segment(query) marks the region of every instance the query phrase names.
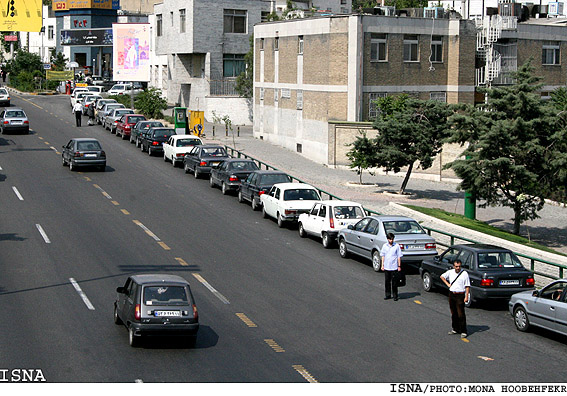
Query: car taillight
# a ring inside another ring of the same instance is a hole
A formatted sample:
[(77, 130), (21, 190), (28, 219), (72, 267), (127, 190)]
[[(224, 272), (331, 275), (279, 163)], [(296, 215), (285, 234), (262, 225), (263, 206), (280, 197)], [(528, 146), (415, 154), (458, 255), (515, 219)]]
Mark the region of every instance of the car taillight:
[(131, 128), (131, 126), (127, 124), (124, 126), (125, 131), (126, 130), (130, 130)]
[(155, 141), (154, 142), (153, 140), (152, 145), (155, 146), (159, 145), (159, 142)]
[(334, 219), (333, 219), (331, 214), (330, 221), (330, 228), (333, 229), (334, 229)]
[(135, 309), (135, 318), (136, 320), (140, 320), (141, 318), (141, 308), (140, 304), (136, 304)]
[(176, 157), (183, 157), (187, 154), (183, 153), (178, 153), (177, 152)]
[(259, 191), (258, 194), (259, 196), (264, 194), (267, 192), (263, 190)]
[(101, 151), (100, 156), (102, 157), (106, 157), (106, 155), (104, 151)]
[(77, 151), (77, 153), (76, 151), (73, 155), (73, 157), (81, 157), (83, 154), (82, 153)]
[(481, 279), (480, 286), (486, 287), (490, 287), (494, 285), (494, 281), (491, 279)]
[(9, 121), (6, 121), (5, 119), (4, 124), (9, 124)]
[(287, 215), (294, 214), (298, 213), (297, 212), (297, 210), (289, 209), (285, 209), (284, 213)]
[(535, 284), (535, 279), (533, 278), (527, 278), (526, 281), (526, 285), (529, 286), (534, 286)]
[(232, 174), (229, 178), (229, 181), (233, 181), (231, 182), (237, 181), (239, 180), (237, 176), (233, 175)]
[(399, 244), (401, 250), (404, 250), (404, 245), (403, 244)]
[(201, 161), (199, 164), (199, 166), (206, 166), (207, 164), (207, 162), (205, 161)]
[(195, 320), (198, 320), (198, 313), (197, 308), (195, 304), (194, 303), (192, 307), (193, 309), (193, 315)]
[(27, 124), (29, 124), (29, 122), (30, 121), (26, 120), (22, 123)]
[(434, 243), (426, 243), (425, 245), (425, 249), (436, 249), (436, 244)]

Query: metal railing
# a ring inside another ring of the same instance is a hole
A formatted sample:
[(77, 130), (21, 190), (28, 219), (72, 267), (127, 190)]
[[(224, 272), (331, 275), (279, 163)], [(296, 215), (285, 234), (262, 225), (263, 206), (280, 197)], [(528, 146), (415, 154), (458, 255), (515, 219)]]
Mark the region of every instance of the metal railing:
[[(517, 252), (513, 252), (525, 263), (529, 263), (529, 268), (534, 274), (552, 279), (558, 279), (563, 278), (564, 270), (567, 266), (562, 264), (556, 263), (546, 260), (537, 258)], [(471, 239), (453, 234), (430, 227), (422, 226), (431, 237), (433, 232), (446, 238), (435, 238), (437, 245), (448, 247), (454, 245), (457, 240), (472, 243), (481, 243), (481, 242)], [(231, 157), (236, 158), (243, 158), (253, 160), (258, 166), (260, 170), (263, 166), (267, 170), (280, 170), (266, 163), (229, 146), (223, 145)], [(325, 194), (329, 200), (344, 200), (342, 198), (323, 190), (315, 186), (313, 186), (320, 194), (322, 198)], [(539, 268), (542, 265), (554, 267), (558, 272), (557, 276), (549, 272), (544, 272), (536, 268), (537, 263)], [(291, 179), (296, 182), (310, 184), (298, 178), (288, 174)], [(364, 208), (365, 212), (375, 215), (381, 215), (382, 213)], [(448, 243), (443, 242), (448, 239)]]

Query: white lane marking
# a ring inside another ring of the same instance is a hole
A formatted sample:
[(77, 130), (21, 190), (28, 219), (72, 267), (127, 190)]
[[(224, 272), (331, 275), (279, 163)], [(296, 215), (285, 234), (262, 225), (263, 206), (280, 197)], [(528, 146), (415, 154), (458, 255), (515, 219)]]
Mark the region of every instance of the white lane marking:
[(92, 304), (86, 295), (82, 290), (79, 285), (74, 278), (69, 278), (70, 281), (73, 286), (78, 293), (89, 310), (95, 310), (94, 306)]
[(210, 285), (201, 275), (195, 273), (191, 274), (201, 283), (208, 289), (218, 298), (225, 304), (230, 304), (230, 303), (226, 297), (225, 297)]
[(138, 383), (143, 383), (143, 380), (141, 379), (137, 379), (133, 382)]
[(20, 201), (23, 201), (24, 199), (18, 190), (14, 185), (12, 188), (14, 192)]
[(99, 186), (96, 184), (92, 185), (99, 190), (107, 199), (112, 199), (112, 197), (105, 191)]
[(3, 170), (1, 166), (0, 169), (1, 172)]
[(141, 228), (150, 236), (156, 241), (158, 242), (162, 240), (159, 238), (138, 220), (133, 220), (133, 222)]
[(51, 243), (51, 242), (47, 235), (40, 224), (36, 224), (36, 227), (40, 233), (43, 238), (46, 244), (47, 243)]

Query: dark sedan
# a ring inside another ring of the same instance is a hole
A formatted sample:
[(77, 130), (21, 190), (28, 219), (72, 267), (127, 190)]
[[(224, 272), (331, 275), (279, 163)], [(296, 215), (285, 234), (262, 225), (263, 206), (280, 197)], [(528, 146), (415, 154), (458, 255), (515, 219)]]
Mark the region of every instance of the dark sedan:
[(468, 272), (471, 284), (470, 291), (470, 296), (467, 307), (476, 301), (488, 299), (509, 299), (513, 294), (534, 288), (535, 282), (533, 273), (525, 268), (515, 254), (510, 250), (492, 245), (478, 244), (464, 244), (452, 246), (439, 256), (423, 261), (420, 268), (420, 272), (425, 290), (430, 292), (436, 285), (446, 289), (446, 285), (441, 281), (440, 276), (446, 271), (452, 268), (454, 261), (458, 258), (462, 263), (462, 268)]
[(219, 165), (212, 168), (210, 176), (210, 184), (212, 188), (220, 184), (223, 195), (225, 195), (230, 191), (236, 191), (240, 185), (241, 181), (246, 179), (249, 175), (252, 172), (259, 169), (255, 162), (248, 159), (230, 158), (225, 160)]
[(70, 170), (72, 171), (79, 167), (97, 167), (100, 171), (105, 171), (106, 165), (106, 155), (97, 139), (93, 138), (73, 138), (63, 147), (62, 154), (62, 162), (63, 166), (69, 166)]
[(141, 136), (142, 132), (146, 131), (151, 128), (156, 127), (166, 127), (159, 121), (140, 121), (134, 125), (131, 130), (130, 137), (130, 143), (135, 143), (136, 147), (140, 147), (141, 141)]
[(247, 201), (251, 202), (252, 209), (256, 210), (260, 208), (260, 195), (267, 193), (274, 184), (281, 183), (288, 183), (292, 182), (291, 178), (285, 173), (280, 171), (266, 170), (256, 170), (249, 175), (246, 179), (241, 182), (238, 192), (238, 198), (239, 202)]
[(155, 127), (147, 130), (142, 134), (140, 147), (142, 152), (147, 151), (149, 156), (151, 156), (155, 153), (159, 152), (163, 152), (163, 145), (168, 139), (172, 135), (176, 134), (174, 129), (170, 128), (159, 127)]
[(199, 178), (200, 175), (205, 174), (210, 174), (212, 167), (218, 165), (223, 161), (230, 157), (223, 146), (213, 145), (203, 145), (201, 146), (196, 146), (184, 157), (183, 164), (185, 173), (193, 172), (195, 178)]

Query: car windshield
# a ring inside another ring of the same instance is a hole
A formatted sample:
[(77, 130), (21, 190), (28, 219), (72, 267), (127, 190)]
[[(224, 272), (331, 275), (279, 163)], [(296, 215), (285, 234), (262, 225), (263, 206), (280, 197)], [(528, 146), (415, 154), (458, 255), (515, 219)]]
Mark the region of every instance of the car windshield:
[(115, 85), (110, 89), (113, 90), (123, 90), (126, 88), (122, 85)]
[(262, 184), (267, 184), (265, 185), (271, 184), (271, 185), (279, 183), (284, 183), (291, 182), (291, 180), (289, 176), (284, 174), (267, 174), (262, 176), (261, 181)]
[(334, 217), (337, 219), (359, 219), (364, 217), (365, 215), (361, 207), (357, 206), (335, 206), (333, 209)]
[(519, 268), (523, 266), (517, 257), (513, 253), (509, 252), (488, 252), (486, 253), (478, 253), (478, 264), (479, 268)]
[(422, 227), (414, 220), (402, 220), (398, 221), (383, 221), (384, 228), (386, 233), (403, 234), (424, 234), (426, 233)]
[(204, 148), (203, 151), (203, 156), (228, 156), (224, 148), (220, 147), (214, 147), (212, 148)]
[(284, 201), (299, 200), (319, 200), (320, 198), (319, 194), (316, 190), (312, 189), (290, 189), (284, 191), (284, 195), (283, 199)]
[(26, 117), (25, 113), (22, 111), (6, 111), (6, 115), (5, 116), (6, 118), (13, 117)]
[(101, 150), (101, 147), (98, 141), (84, 141), (82, 142), (78, 142), (77, 144), (77, 148), (79, 151), (88, 150)]
[(136, 123), (145, 119), (145, 117), (141, 116), (131, 116), (133, 117), (128, 117), (128, 122), (131, 123)]
[(148, 286), (144, 287), (144, 293), (143, 293), (145, 305), (188, 305), (188, 298), (185, 287), (181, 286), (163, 286)]
[(229, 164), (229, 168), (230, 170), (239, 171), (250, 171), (257, 170), (258, 166), (254, 162), (246, 161), (236, 161)]
[(7, 95), (8, 94), (6, 90), (4, 89), (0, 89), (0, 94), (5, 95)]
[(158, 129), (154, 131), (154, 137), (168, 137), (175, 133), (174, 132), (173, 129)]
[(123, 107), (125, 107), (121, 104), (115, 103), (117, 104), (112, 104), (106, 105), (107, 110), (109, 110)]
[(189, 138), (186, 138), (182, 139), (178, 139), (176, 142), (176, 147), (185, 147), (199, 145), (201, 144), (200, 140), (196, 139)]

